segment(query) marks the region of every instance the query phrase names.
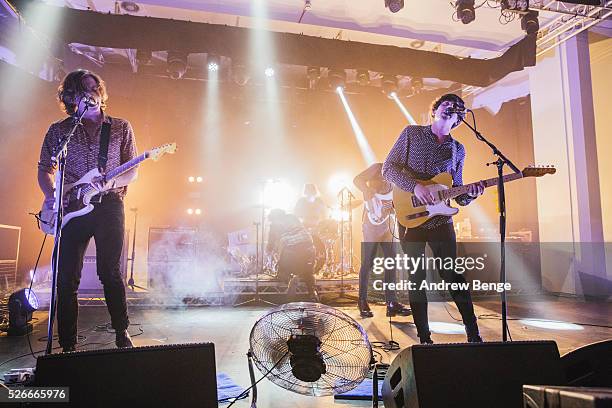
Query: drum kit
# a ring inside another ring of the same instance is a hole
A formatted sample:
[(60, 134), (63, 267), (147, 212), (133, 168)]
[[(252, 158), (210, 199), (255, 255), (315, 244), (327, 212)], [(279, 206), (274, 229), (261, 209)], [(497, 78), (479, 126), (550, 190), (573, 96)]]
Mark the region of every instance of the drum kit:
[[(320, 221), (315, 225), (305, 227), (312, 238), (315, 250), (315, 256), (314, 273), (317, 278), (331, 279), (343, 277), (346, 273), (354, 272), (353, 265), (352, 220), (351, 212), (363, 204), (362, 200), (351, 199), (350, 205), (340, 200), (339, 205), (329, 218)], [(247, 254), (245, 249), (239, 250), (234, 248), (230, 251), (228, 247), (228, 253), (233, 263), (240, 267), (235, 272), (238, 276), (247, 277), (256, 273), (257, 268), (254, 254)], [(277, 275), (278, 254), (265, 253), (263, 261), (263, 273), (272, 277)]]

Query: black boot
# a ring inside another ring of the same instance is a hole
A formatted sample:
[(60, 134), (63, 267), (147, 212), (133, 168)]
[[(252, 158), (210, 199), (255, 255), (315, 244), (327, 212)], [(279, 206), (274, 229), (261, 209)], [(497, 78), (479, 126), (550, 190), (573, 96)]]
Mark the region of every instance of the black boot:
[(470, 343), (482, 343), (483, 341), (482, 337), (480, 336), (478, 327), (476, 323), (473, 324), (466, 327), (467, 341)]
[(364, 318), (374, 317), (373, 316), (373, 314), (367, 302), (359, 302), (358, 307), (359, 305), (360, 316)]
[(116, 346), (119, 348), (130, 348), (134, 347), (134, 346), (127, 330), (122, 330), (124, 331), (117, 331), (116, 334)]
[(76, 351), (75, 345), (74, 344), (72, 345), (63, 346), (62, 348), (62, 352), (64, 353), (68, 352), (72, 352)]
[(388, 317), (392, 317), (397, 315), (404, 316), (410, 316), (412, 313), (411, 309), (406, 307), (402, 304), (398, 302), (389, 302), (387, 305), (387, 309), (386, 316)]

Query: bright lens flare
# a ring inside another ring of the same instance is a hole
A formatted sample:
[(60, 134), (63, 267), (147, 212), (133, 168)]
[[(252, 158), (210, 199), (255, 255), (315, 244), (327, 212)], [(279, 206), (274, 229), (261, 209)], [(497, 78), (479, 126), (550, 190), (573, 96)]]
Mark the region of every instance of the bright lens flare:
[(282, 209), (288, 212), (292, 211), (296, 201), (297, 195), (297, 190), (292, 186), (283, 180), (267, 180), (264, 190), (263, 204), (268, 208), (273, 209), (277, 208)]
[(331, 176), (328, 182), (328, 188), (331, 193), (336, 194), (341, 190), (346, 187), (350, 188), (352, 184), (352, 178), (348, 172), (341, 172), (335, 174)]

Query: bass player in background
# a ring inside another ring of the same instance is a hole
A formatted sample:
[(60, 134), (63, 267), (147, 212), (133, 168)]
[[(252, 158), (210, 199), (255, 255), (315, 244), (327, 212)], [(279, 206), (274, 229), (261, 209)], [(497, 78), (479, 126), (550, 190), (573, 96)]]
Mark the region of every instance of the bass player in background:
[[(382, 177), (382, 163), (375, 163), (355, 177), (353, 182), (358, 189), (362, 191), (364, 198), (364, 210), (362, 218), (362, 229), (363, 235), (361, 267), (359, 274), (359, 299), (358, 304), (361, 317), (372, 317), (373, 315), (367, 300), (369, 280), (375, 258), (380, 247), (385, 257), (395, 258), (396, 253), (394, 249), (393, 237), (389, 227), (393, 221), (391, 204), (392, 196), (392, 185)], [(386, 315), (390, 317), (398, 314), (406, 316), (411, 314), (410, 310), (398, 302), (396, 292), (385, 287), (385, 299), (387, 307)], [(396, 282), (396, 269), (385, 268), (384, 281), (388, 283)]]
[[(72, 220), (62, 229), (57, 284), (57, 316), (59, 343), (64, 352), (75, 350), (77, 339), (77, 327), (78, 309), (77, 295), (85, 251), (91, 238), (96, 242), (97, 273), (104, 287), (104, 293), (113, 328), (116, 334), (116, 346), (121, 348), (134, 346), (127, 331), (129, 323), (124, 282), (120, 273), (120, 260), (124, 237), (124, 209), (123, 200), (127, 191), (127, 185), (136, 179), (138, 172), (134, 169), (108, 182), (102, 176), (94, 179), (91, 184), (99, 193), (93, 198), (94, 208), (90, 213)], [(129, 121), (108, 116), (105, 112), (107, 97), (104, 81), (97, 75), (86, 70), (76, 70), (66, 76), (59, 87), (58, 97), (61, 108), (69, 117), (51, 124), (43, 140), (38, 167), (38, 183), (45, 197), (43, 207), (53, 207), (55, 186), (52, 177), (56, 169), (52, 159), (60, 140), (72, 129), (76, 117), (84, 111), (82, 122), (68, 144), (68, 154), (66, 158), (65, 180), (67, 184), (76, 182), (90, 170), (98, 167), (101, 174), (118, 167), (136, 156), (136, 145), (133, 131)], [(103, 132), (108, 135), (107, 155), (101, 141)], [(67, 197), (64, 204), (70, 209), (71, 197)]]

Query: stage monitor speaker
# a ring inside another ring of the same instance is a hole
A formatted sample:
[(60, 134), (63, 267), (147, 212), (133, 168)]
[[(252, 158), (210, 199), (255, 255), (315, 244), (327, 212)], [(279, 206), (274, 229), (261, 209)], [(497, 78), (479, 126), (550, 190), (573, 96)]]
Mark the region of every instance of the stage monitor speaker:
[(524, 408), (612, 408), (612, 389), (608, 388), (567, 387), (546, 386), (531, 385), (523, 386)]
[(157, 346), (137, 347), (129, 349), (112, 349), (55, 354), (38, 357), (36, 366), (35, 381), (36, 386), (49, 387), (69, 386), (69, 404), (49, 404), (53, 407), (67, 406), (72, 407), (205, 407), (218, 407), (214, 343), (195, 343)]
[(503, 342), (427, 345), (416, 345), (403, 350), (393, 361), (386, 374), (382, 391), (385, 408), (449, 408), (453, 407), (512, 408), (521, 407), (523, 399), (522, 388), (523, 384), (564, 385), (564, 379), (560, 364), (560, 357), (556, 343), (552, 341)]
[(570, 352), (561, 357), (561, 363), (564, 370), (568, 385), (586, 387), (612, 387), (612, 339), (582, 346)]

